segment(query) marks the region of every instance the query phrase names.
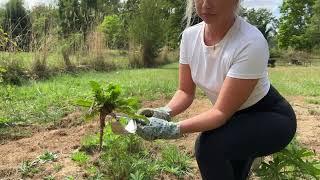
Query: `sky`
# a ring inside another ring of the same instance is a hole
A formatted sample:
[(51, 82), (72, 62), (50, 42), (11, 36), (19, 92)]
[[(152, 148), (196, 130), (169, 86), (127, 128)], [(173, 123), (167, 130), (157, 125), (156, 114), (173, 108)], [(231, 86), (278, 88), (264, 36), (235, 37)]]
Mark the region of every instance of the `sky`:
[(251, 8), (266, 8), (270, 10), (275, 16), (279, 17), (280, 13), (280, 11), (279, 7), (281, 6), (282, 2), (282, 0), (244, 0), (242, 4), (243, 4), (244, 7)]
[[(272, 11), (272, 12), (275, 16), (279, 17), (279, 6), (281, 5), (282, 1), (283, 0), (243, 0), (242, 4), (244, 7), (251, 8), (266, 8)], [(58, 0), (24, 0), (25, 2), (25, 6), (29, 9), (35, 5), (40, 4), (38, 3), (47, 4), (54, 3)], [(0, 0), (0, 6), (3, 6), (9, 0)]]

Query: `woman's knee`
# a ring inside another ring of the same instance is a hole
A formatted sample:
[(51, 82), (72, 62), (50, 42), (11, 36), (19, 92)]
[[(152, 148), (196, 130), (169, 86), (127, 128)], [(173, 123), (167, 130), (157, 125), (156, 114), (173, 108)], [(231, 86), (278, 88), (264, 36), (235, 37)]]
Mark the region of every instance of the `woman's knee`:
[(222, 156), (222, 152), (223, 146), (221, 142), (222, 142), (218, 135), (214, 133), (206, 132), (204, 132), (199, 134), (195, 142), (195, 156), (197, 160), (201, 160), (210, 158), (214, 158), (215, 156), (220, 157)]

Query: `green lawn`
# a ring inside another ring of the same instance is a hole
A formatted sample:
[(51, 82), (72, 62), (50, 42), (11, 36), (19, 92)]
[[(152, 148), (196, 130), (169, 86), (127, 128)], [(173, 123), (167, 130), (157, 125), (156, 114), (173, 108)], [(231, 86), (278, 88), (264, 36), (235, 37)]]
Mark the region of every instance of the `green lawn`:
[(320, 67), (276, 67), (278, 68), (273, 68), (269, 69), (269, 76), (273, 85), (282, 93), (287, 96), (293, 96), (297, 95), (302, 96), (314, 96), (312, 97), (320, 96)]
[[(150, 100), (162, 98), (170, 98), (174, 93), (177, 88), (178, 82), (178, 64), (174, 63), (155, 69), (143, 69), (121, 70), (107, 73), (97, 72), (87, 72), (74, 75), (67, 74), (54, 77), (46, 81), (31, 82), (29, 85), (19, 87), (13, 86), (0, 86), (0, 122), (24, 121), (39, 122), (47, 122), (60, 119), (67, 113), (75, 111), (76, 107), (71, 103), (76, 99), (89, 96), (91, 92), (88, 82), (91, 80), (102, 82), (113, 82), (121, 84), (125, 92), (129, 96), (136, 96), (142, 100)], [(273, 85), (285, 96), (292, 96), (299, 95), (313, 97), (320, 96), (320, 72), (318, 67), (278, 67), (269, 69), (269, 74)]]
[(11, 86), (0, 86), (0, 121), (36, 121), (40, 122), (56, 120), (63, 116), (64, 114), (75, 110), (75, 106), (72, 105), (72, 102), (80, 97), (86, 97), (90, 95), (91, 90), (88, 82), (92, 80), (103, 82), (113, 82), (121, 84), (125, 92), (129, 96), (136, 96), (142, 100), (149, 100), (166, 97), (170, 97), (176, 90), (178, 77), (177, 64), (171, 64), (158, 69), (139, 69), (114, 71), (109, 73), (91, 72), (82, 73), (75, 75), (63, 75), (54, 77), (47, 81), (33, 82), (27, 85), (21, 87)]

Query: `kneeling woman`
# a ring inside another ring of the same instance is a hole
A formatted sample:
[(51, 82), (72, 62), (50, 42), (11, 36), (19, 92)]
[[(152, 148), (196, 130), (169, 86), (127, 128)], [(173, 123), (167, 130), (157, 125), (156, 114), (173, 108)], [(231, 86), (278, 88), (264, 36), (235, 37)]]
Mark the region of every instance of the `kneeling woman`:
[[(146, 140), (178, 138), (187, 133), (201, 132), (195, 143), (195, 155), (203, 180), (223, 180), (246, 179), (254, 158), (268, 155), (280, 151), (288, 145), (296, 133), (296, 117), (292, 108), (285, 98), (270, 84), (267, 67), (269, 56), (268, 43), (259, 30), (235, 13), (239, 6), (239, 0), (189, 0), (187, 14), (193, 14), (192, 10), (196, 8), (196, 13), (203, 21), (193, 26), (186, 28), (183, 32), (180, 47), (179, 82), (179, 88), (171, 100), (166, 106), (154, 109), (149, 108), (141, 109), (138, 113), (145, 114), (153, 114), (148, 125), (138, 125), (137, 133)], [(183, 112), (191, 105), (195, 96), (196, 85), (203, 90), (214, 106), (211, 109), (196, 116), (179, 122), (170, 122), (170, 118)]]

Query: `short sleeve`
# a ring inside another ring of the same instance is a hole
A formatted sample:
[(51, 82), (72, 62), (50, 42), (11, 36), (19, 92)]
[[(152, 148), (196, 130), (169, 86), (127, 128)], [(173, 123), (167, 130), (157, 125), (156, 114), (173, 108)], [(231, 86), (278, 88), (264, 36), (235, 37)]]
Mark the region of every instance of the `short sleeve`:
[(189, 57), (187, 53), (188, 52), (187, 47), (188, 43), (187, 45), (186, 39), (186, 35), (185, 30), (182, 34), (182, 36), (180, 44), (180, 50), (179, 63), (182, 64), (189, 64)]
[(235, 56), (230, 68), (227, 74), (228, 77), (231, 77), (245, 79), (258, 79), (263, 77), (267, 75), (268, 68), (269, 50), (268, 44), (266, 40), (263, 38), (258, 38), (256, 39), (246, 43), (245, 44), (242, 48), (240, 48), (238, 52)]

